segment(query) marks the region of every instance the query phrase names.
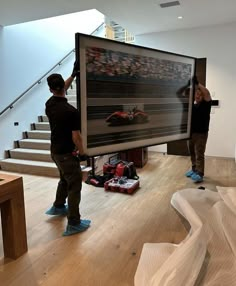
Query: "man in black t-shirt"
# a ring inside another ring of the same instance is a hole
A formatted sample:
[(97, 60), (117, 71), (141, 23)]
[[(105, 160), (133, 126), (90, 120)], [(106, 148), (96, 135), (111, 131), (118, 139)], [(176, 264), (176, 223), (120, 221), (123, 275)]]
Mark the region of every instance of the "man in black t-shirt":
[(208, 89), (198, 82), (196, 76), (194, 79), (195, 89), (194, 102), (192, 111), (191, 132), (191, 138), (188, 143), (189, 150), (191, 158), (192, 169), (188, 171), (185, 175), (190, 178), (195, 182), (203, 182), (205, 163), (205, 152), (208, 135), (211, 107), (211, 97)]
[[(46, 115), (48, 116), (51, 132), (51, 156), (59, 171), (60, 175), (60, 180), (57, 187), (56, 198), (51, 208), (45, 213), (49, 215), (67, 215), (68, 219), (68, 224), (66, 230), (63, 234), (65, 236), (74, 234), (85, 230), (90, 226), (91, 220), (81, 220), (80, 215), (79, 206), (81, 198), (82, 178), (79, 156), (81, 160), (86, 160), (86, 155), (84, 154), (83, 143), (80, 131), (80, 115), (77, 109), (68, 103), (66, 97), (65, 98), (66, 91), (70, 86), (74, 78), (79, 72), (79, 67), (75, 62), (72, 74), (65, 82), (60, 74), (53, 74), (48, 77), (47, 80), (49, 88), (53, 96), (50, 97), (46, 103)], [(67, 198), (68, 206), (65, 204)]]

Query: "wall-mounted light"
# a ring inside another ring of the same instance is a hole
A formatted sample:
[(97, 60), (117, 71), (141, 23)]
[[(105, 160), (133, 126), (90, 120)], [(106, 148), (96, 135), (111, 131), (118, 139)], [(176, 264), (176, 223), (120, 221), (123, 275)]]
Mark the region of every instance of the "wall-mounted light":
[(182, 16), (178, 16), (178, 19), (183, 19), (183, 17)]

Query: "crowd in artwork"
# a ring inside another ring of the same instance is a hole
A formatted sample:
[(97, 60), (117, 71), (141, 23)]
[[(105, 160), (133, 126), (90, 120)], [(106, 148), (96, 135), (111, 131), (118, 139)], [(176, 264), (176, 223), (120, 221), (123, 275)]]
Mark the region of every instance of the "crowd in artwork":
[(160, 59), (151, 57), (114, 51), (102, 48), (92, 47), (87, 47), (86, 52), (86, 56), (87, 72), (89, 76), (95, 77), (124, 78), (128, 79), (157, 80), (188, 80), (191, 75), (191, 70), (192, 66), (190, 64), (163, 59)]

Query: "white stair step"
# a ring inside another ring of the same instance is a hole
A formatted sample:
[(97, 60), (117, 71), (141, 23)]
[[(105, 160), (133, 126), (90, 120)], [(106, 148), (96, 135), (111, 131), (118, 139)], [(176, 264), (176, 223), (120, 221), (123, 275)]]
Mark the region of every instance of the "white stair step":
[(40, 115), (40, 122), (48, 122), (48, 117), (46, 115), (42, 115), (41, 117)]
[(52, 131), (46, 130), (30, 130), (32, 131), (27, 131), (26, 133), (28, 137), (28, 139), (43, 139), (50, 140), (51, 132)]
[(40, 122), (33, 124), (35, 125), (35, 129), (38, 130), (50, 130), (50, 127), (49, 122)]
[[(1, 161), (0, 160), (0, 164), (1, 170), (5, 171), (14, 172), (44, 176), (46, 176), (59, 177), (59, 173), (56, 166), (54, 162), (47, 162), (28, 160), (24, 160), (8, 158)], [(83, 180), (84, 182), (86, 180), (88, 175), (91, 170), (91, 167), (87, 167), (81, 166), (82, 170)]]
[(46, 150), (50, 150), (50, 140), (34, 139), (23, 139), (18, 141), (19, 145), (20, 148), (33, 149)]
[(67, 91), (67, 95), (76, 95), (77, 94), (77, 90), (75, 88), (73, 89), (68, 89)]
[(70, 101), (69, 104), (75, 107), (76, 109), (77, 107), (77, 101)]
[(44, 176), (49, 176), (58, 177), (59, 175), (56, 165), (52, 162), (43, 162), (28, 160), (24, 160), (8, 158), (9, 159), (2, 160), (0, 163), (1, 169), (5, 171), (9, 171), (22, 173), (39, 175)]
[(10, 154), (10, 156), (12, 159), (16, 159), (31, 160), (38, 161), (53, 162), (51, 158), (50, 151), (48, 150), (29, 149), (27, 149), (21, 148), (17, 148), (15, 149), (9, 150)]
[(67, 98), (69, 103), (72, 101), (77, 101), (77, 96), (75, 95), (67, 95), (66, 98)]

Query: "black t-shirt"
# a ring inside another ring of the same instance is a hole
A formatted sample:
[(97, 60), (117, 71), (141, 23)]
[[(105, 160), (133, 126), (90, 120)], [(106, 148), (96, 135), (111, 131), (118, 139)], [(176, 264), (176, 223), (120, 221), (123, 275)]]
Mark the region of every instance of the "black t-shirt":
[(204, 101), (204, 100), (198, 104), (194, 104), (193, 106), (192, 113), (192, 118), (191, 129), (192, 133), (203, 133), (208, 132), (209, 128), (210, 117), (211, 107), (211, 101)]
[(72, 139), (72, 131), (80, 130), (80, 115), (77, 109), (71, 105), (67, 103), (67, 99), (64, 97), (51, 96), (46, 103), (46, 115), (48, 116), (51, 130), (51, 152), (55, 154), (61, 154), (70, 153), (74, 150), (75, 146)]

